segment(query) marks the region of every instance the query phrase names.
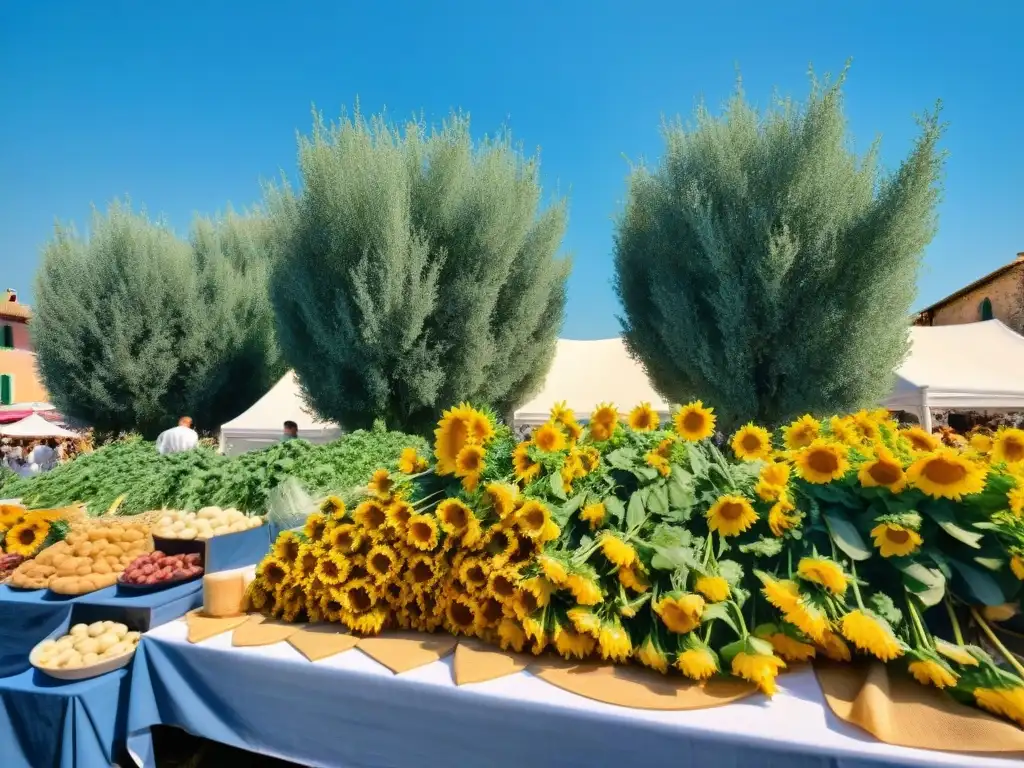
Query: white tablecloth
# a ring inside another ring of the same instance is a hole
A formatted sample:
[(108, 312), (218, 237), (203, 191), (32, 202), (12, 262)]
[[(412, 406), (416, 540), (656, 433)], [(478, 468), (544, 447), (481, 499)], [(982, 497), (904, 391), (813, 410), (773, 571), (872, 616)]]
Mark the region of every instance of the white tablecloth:
[(722, 707), (692, 711), (636, 710), (600, 703), (554, 687), (526, 671), (483, 683), (454, 686), (450, 657), (397, 676), (355, 648), (313, 664), (287, 643), (251, 648), (232, 648), (230, 632), (196, 645), (186, 642), (187, 625), (175, 621), (145, 634), (135, 665), (129, 716), (129, 749), (140, 765), (153, 766), (149, 728), (157, 723), (176, 726), (200, 736), (311, 766), (505, 767), (669, 765), (674, 766), (788, 766), (956, 766), (1021, 768), (1018, 761), (925, 751), (886, 745), (831, 715), (811, 669), (780, 676), (778, 693), (771, 700), (759, 695)]

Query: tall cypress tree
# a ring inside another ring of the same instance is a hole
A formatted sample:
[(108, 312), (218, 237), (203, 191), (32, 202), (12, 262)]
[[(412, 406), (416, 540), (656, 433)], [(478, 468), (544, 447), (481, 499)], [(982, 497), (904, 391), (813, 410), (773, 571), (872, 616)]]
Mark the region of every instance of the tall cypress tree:
[(921, 120), (922, 129), (910, 154), (891, 175), (878, 172), (877, 144), (859, 159), (849, 147), (840, 80), (834, 85), (813, 84), (809, 101), (803, 107), (783, 100), (762, 116), (738, 92), (720, 118), (700, 107), (691, 128), (677, 123), (666, 127), (666, 153), (657, 168), (637, 167), (631, 175), (626, 206), (617, 224), (615, 247), (616, 289), (624, 309), (624, 338), (633, 355), (642, 362), (656, 387), (676, 402), (696, 396), (717, 407), (726, 424), (753, 418), (773, 425), (802, 412), (835, 412), (876, 404), (890, 392), (894, 371), (907, 354), (910, 311), (923, 250), (934, 235), (943, 155), (936, 148), (942, 132), (937, 111)]
[(473, 145), (468, 118), (456, 114), (437, 131), (412, 121), (399, 130), (380, 116), (366, 121), (359, 113), (328, 127), (318, 118), (311, 137), (299, 139), (299, 158), (303, 189), (296, 194), (286, 186), (269, 191), (269, 203), (279, 240), (272, 292), (283, 356), (296, 371), (309, 404), (320, 414), (349, 428), (366, 427), (382, 416), (391, 428), (426, 431), (443, 408), (469, 398), (508, 411), (535, 391), (550, 365), (563, 316), (569, 261), (556, 256), (565, 229), (565, 202), (541, 210), (537, 160), (522, 157), (505, 135)]

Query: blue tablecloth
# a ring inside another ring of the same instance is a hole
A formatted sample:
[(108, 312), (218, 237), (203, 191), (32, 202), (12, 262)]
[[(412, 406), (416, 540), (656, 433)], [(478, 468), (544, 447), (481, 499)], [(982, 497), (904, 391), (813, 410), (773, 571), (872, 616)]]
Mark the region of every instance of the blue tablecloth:
[(145, 635), (134, 660), (126, 740), (130, 754), (146, 768), (155, 766), (150, 730), (153, 725), (171, 725), (203, 737), (254, 752), (322, 768), (424, 768), (456, 766), (479, 768), (563, 768), (567, 766), (670, 765), (676, 768), (727, 766), (736, 768), (876, 768), (880, 766), (972, 766), (976, 768), (1020, 768), (1020, 761), (948, 754), (885, 745), (830, 714), (812, 669), (780, 677), (780, 691), (772, 701), (758, 695), (718, 708), (688, 711), (640, 710), (600, 703), (555, 687), (526, 671), (486, 682), (457, 687), (452, 680), (451, 657), (396, 675), (356, 649), (311, 664), (287, 643), (249, 648), (232, 648), (230, 632), (195, 645), (187, 642), (187, 626), (173, 622)]
[(177, 618), (202, 604), (202, 579), (161, 590), (146, 593), (130, 592), (116, 586), (85, 595), (70, 597), (57, 595), (46, 590), (18, 590), (0, 584), (0, 678), (14, 675), (29, 668), (28, 655), (33, 646), (49, 636), (63, 633), (71, 623), (104, 620), (121, 621), (140, 631), (145, 631)]
[(4, 768), (102, 768), (111, 764), (124, 741), (130, 674), (126, 668), (90, 680), (65, 682), (52, 679), (32, 669), (0, 680), (0, 765)]

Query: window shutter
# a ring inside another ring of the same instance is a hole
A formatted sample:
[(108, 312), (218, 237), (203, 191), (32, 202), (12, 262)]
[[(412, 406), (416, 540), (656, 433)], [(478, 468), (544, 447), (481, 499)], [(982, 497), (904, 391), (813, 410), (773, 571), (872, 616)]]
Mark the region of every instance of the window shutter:
[(985, 297), (982, 301), (979, 308), (980, 320), (985, 321), (990, 320), (994, 318), (992, 304), (989, 298)]
[(3, 348), (14, 348), (13, 333), (13, 327), (7, 323), (3, 327)]
[(0, 405), (8, 405), (12, 403), (14, 394), (13, 389), (13, 376), (4, 374), (5, 375), (0, 375)]

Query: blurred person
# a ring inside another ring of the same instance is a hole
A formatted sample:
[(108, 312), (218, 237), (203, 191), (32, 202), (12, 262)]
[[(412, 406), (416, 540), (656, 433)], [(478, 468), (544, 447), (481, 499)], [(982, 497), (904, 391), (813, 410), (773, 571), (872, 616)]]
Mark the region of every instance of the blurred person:
[(286, 420), (283, 424), (283, 435), (282, 440), (285, 441), (296, 439), (298, 438), (298, 428), (297, 423), (291, 420)]
[(199, 443), (199, 436), (193, 428), (193, 422), (191, 417), (183, 416), (178, 420), (178, 425), (161, 433), (156, 440), (156, 446), (159, 454), (166, 455), (183, 452), (194, 449)]

